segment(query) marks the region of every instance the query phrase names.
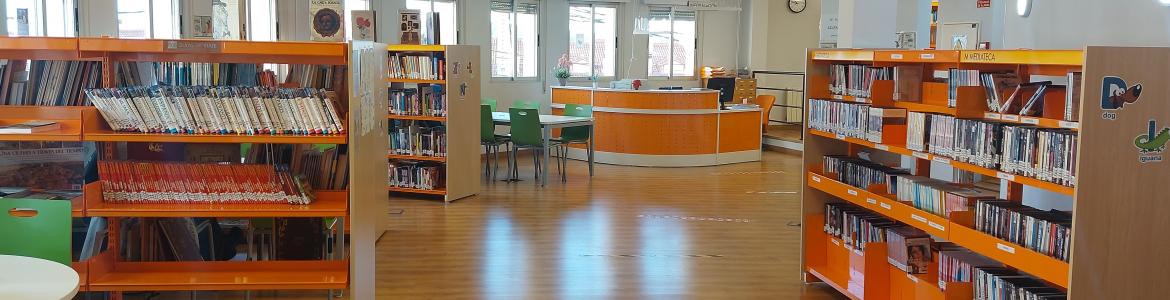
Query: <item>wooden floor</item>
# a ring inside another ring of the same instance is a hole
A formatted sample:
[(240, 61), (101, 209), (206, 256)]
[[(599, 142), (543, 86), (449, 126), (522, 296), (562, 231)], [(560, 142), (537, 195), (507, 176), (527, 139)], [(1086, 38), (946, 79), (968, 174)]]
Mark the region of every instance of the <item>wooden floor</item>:
[(764, 137), (793, 142), (802, 142), (801, 136), (802, 132), (802, 127), (798, 125), (769, 125), (768, 130), (764, 132)]
[[(486, 185), (482, 194), (446, 205), (440, 201), (393, 198), (391, 226), (377, 245), (377, 294), (379, 299), (845, 299), (830, 288), (822, 284), (802, 285), (799, 275), (799, 211), (800, 161), (797, 155), (766, 151), (763, 162), (700, 168), (651, 168), (598, 165), (595, 178), (589, 179), (585, 163), (570, 161), (568, 182), (551, 181), (547, 188), (539, 188), (532, 179), (531, 159), (522, 159), (521, 177), (526, 180), (518, 183), (494, 182)], [(263, 292), (255, 299), (278, 298), (323, 299), (324, 292)], [(200, 293), (199, 299), (239, 297), (230, 293)]]

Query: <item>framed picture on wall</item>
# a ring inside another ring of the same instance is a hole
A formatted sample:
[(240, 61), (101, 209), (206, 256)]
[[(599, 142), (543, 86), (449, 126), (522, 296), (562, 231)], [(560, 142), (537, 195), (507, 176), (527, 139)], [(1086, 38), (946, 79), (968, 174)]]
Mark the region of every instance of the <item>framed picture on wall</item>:
[(938, 31), (937, 46), (938, 50), (975, 50), (980, 41), (979, 22), (956, 22), (954, 23), (943, 23)]

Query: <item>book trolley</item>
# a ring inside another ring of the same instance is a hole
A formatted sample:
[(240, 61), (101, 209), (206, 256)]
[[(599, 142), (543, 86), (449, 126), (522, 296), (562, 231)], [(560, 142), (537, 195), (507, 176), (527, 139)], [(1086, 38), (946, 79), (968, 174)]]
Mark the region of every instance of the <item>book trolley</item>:
[[(443, 129), (446, 134), (427, 143), (439, 145), (442, 149), (441, 153), (420, 153), (416, 151), (396, 152), (393, 148), (388, 151), (386, 158), (392, 165), (405, 164), (424, 166), (437, 171), (436, 180), (424, 187), (407, 183), (388, 183), (386, 190), (398, 193), (441, 196), (446, 203), (477, 194), (480, 189), (480, 154), (479, 149), (480, 104), (479, 69), (480, 59), (478, 46), (455, 45), (389, 45), (387, 62), (388, 68), (387, 85), (394, 91), (406, 90), (412, 93), (424, 90), (433, 91), (434, 103), (416, 102), (392, 92), (389, 115), (389, 135), (394, 135), (403, 127), (418, 126), (422, 124)], [(409, 137), (416, 144), (420, 143), (417, 136)], [(429, 62), (418, 62), (419, 56)], [(392, 168), (389, 172), (400, 172)]]
[[(856, 212), (913, 227), (932, 236), (935, 242), (947, 242), (994, 261), (998, 267), (1041, 282), (1049, 292), (1066, 293), (1074, 299), (1150, 299), (1162, 297), (1158, 286), (1170, 280), (1164, 267), (1170, 266), (1170, 259), (1159, 252), (1170, 246), (1157, 228), (1165, 228), (1169, 206), (1164, 203), (1170, 185), (1164, 184), (1170, 169), (1161, 156), (1170, 137), (1170, 107), (1164, 82), (1170, 71), (1163, 67), (1170, 62), (1170, 48), (1089, 47), (1081, 50), (981, 50), (977, 51), (810, 49), (806, 59), (808, 102), (856, 104), (874, 108), (897, 109), (1044, 130), (1074, 133), (1075, 181), (1067, 185), (1006, 171), (998, 167), (985, 167), (949, 156), (913, 150), (907, 143), (907, 124), (870, 119), (869, 128), (880, 127), (879, 134), (859, 137), (805, 125), (803, 223), (801, 272), (805, 282), (825, 282), (851, 299), (976, 299), (981, 287), (971, 282), (950, 282), (940, 277), (938, 251), (933, 254), (925, 274), (912, 274), (893, 266), (887, 256), (893, 249), (885, 241), (860, 244), (827, 233), (826, 204), (844, 205)], [(889, 184), (872, 184), (864, 188), (842, 182), (834, 170), (825, 170), (823, 161), (827, 155), (884, 163), (875, 157), (894, 157), (884, 165), (898, 167), (897, 162), (914, 161), (908, 175), (931, 176), (931, 164), (970, 172), (999, 182), (999, 198), (1018, 204), (1025, 200), (1025, 186), (1072, 198), (1071, 245), (1056, 245), (1069, 248), (1072, 256), (1066, 261), (976, 229), (975, 209), (938, 215), (888, 192)], [(982, 86), (960, 86), (948, 97), (947, 83), (930, 80), (932, 72), (945, 72), (950, 69), (968, 69), (983, 72), (1013, 72), (1024, 78), (1035, 75), (1056, 77), (1079, 71), (1083, 79), (1077, 87), (1050, 91), (1044, 97), (1041, 112), (1025, 116), (988, 111), (987, 92)], [(895, 78), (873, 80), (867, 96), (843, 95), (830, 90), (832, 67), (843, 64), (877, 67), (923, 66), (921, 86), (921, 99), (894, 100)], [(1079, 92), (1079, 116), (1069, 120), (1065, 114), (1066, 95)], [(1026, 153), (1045, 155), (1049, 149), (1023, 148)]]
[[(101, 181), (86, 183), (81, 198), (72, 200), (73, 217), (104, 217), (109, 221), (106, 248), (87, 260), (72, 264), (81, 276), (81, 291), (110, 292), (113, 298), (120, 299), (122, 292), (141, 291), (263, 290), (349, 290), (351, 299), (374, 299), (374, 242), (381, 236), (386, 220), (385, 165), (373, 162), (384, 161), (385, 119), (376, 114), (361, 114), (380, 110), (386, 106), (383, 60), (385, 45), (365, 42), (342, 43), (181, 40), (145, 40), (102, 38), (0, 38), (0, 57), (16, 59), (42, 59), (102, 61), (103, 87), (113, 87), (115, 75), (111, 64), (121, 61), (242, 63), (251, 64), (278, 63), (347, 66), (347, 85), (333, 88), (343, 101), (348, 101), (349, 114), (341, 117), (347, 130), (341, 134), (311, 135), (178, 134), (120, 132), (112, 130), (99, 112), (92, 107), (0, 106), (0, 125), (32, 120), (53, 120), (61, 124), (61, 129), (42, 133), (0, 135), (1, 140), (85, 141), (98, 142), (100, 160), (113, 159), (116, 142), (318, 144), (349, 145), (348, 189), (342, 190), (317, 190), (315, 202), (305, 205), (283, 204), (160, 204), (103, 202)], [(323, 260), (126, 262), (119, 258), (119, 234), (120, 219), (128, 217), (203, 217), (207, 218), (278, 217), (339, 218), (345, 229), (334, 228), (334, 235), (350, 237), (334, 239), (332, 255)]]

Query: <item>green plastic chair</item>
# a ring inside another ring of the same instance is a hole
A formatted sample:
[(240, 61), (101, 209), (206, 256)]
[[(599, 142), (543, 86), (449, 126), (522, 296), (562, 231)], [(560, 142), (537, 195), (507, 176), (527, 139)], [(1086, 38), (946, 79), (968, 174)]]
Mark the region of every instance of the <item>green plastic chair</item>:
[(481, 100), (481, 104), (484, 105), (489, 105), (490, 107), (490, 111), (496, 111), (498, 101), (496, 99), (492, 98), (485, 98)]
[[(548, 151), (553, 147), (557, 146), (558, 142), (550, 141), (550, 145), (545, 145), (543, 139), (538, 110), (534, 108), (512, 108), (509, 110), (510, 116), (510, 128), (512, 145), (510, 173), (513, 179), (518, 179), (518, 168), (516, 162), (516, 153), (521, 150), (528, 149), (533, 150), (533, 154), (536, 178), (540, 178), (540, 174), (547, 171), (540, 168), (540, 161), (544, 154), (537, 151)], [(558, 168), (562, 167), (558, 163)]]
[[(560, 163), (562, 164), (561, 168), (567, 168), (567, 155), (568, 145), (575, 144), (584, 144), (587, 148), (591, 142), (591, 130), (590, 126), (576, 126), (561, 129), (561, 136), (555, 140), (561, 145), (558, 149), (558, 153), (561, 159)], [(592, 117), (592, 105), (570, 104), (566, 104), (563, 114), (564, 116), (587, 117)], [(566, 172), (562, 172), (562, 181), (567, 181)], [(590, 151), (588, 160), (591, 164), (593, 155)], [(591, 171), (593, 165), (589, 165)]]
[(0, 235), (5, 242), (0, 243), (0, 254), (32, 257), (54, 261), (71, 267), (72, 257), (71, 239), (72, 229), (71, 201), (34, 199), (0, 199)]
[(538, 109), (539, 111), (540, 106), (538, 102), (532, 101), (516, 100), (518, 101), (513, 102), (512, 107), (512, 108), (533, 109)]
[[(485, 176), (494, 181), (496, 177), (493, 175), (498, 173), (498, 169), (499, 149), (501, 145), (508, 147), (511, 139), (507, 136), (503, 136), (495, 134), (495, 124), (492, 117), (493, 108), (494, 103), (490, 104), (481, 104), (480, 122), (481, 144), (489, 156), (490, 160), (486, 160), (488, 166), (485, 169)], [(490, 99), (494, 102), (496, 100)]]

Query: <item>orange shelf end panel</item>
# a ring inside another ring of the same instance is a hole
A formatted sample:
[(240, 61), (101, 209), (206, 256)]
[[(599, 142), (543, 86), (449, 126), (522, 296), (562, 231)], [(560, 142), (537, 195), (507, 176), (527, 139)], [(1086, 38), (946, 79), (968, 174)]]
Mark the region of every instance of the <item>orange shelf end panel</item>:
[(107, 252), (92, 259), (101, 261), (92, 263), (89, 272), (89, 287), (91, 291), (186, 291), (209, 290), (241, 290), (346, 289), (348, 284), (348, 262), (343, 260), (305, 261), (215, 261), (193, 262), (115, 262), (111, 253)]
[(153, 204), (131, 203), (106, 203), (102, 201), (101, 182), (94, 182), (85, 185), (86, 215), (96, 217), (250, 217), (345, 217), (348, 210), (348, 191), (332, 191), (326, 190), (316, 191), (317, 198), (313, 203), (306, 205), (280, 204)]
[(394, 187), (388, 186), (387, 189), (388, 191), (393, 192), (409, 193), (418, 194), (441, 195), (446, 195), (446, 190), (444, 189), (431, 190), (417, 189), (408, 188)]
[(77, 272), (79, 276), (79, 291), (88, 291), (88, 263), (83, 261), (79, 262), (76, 261), (71, 263), (71, 268)]
[(1000, 239), (993, 236), (976, 230), (971, 227), (973, 212), (953, 212), (951, 234), (949, 240), (958, 245), (1022, 271), (1061, 287), (1069, 288), (1068, 280), (1070, 268), (1068, 263)]

